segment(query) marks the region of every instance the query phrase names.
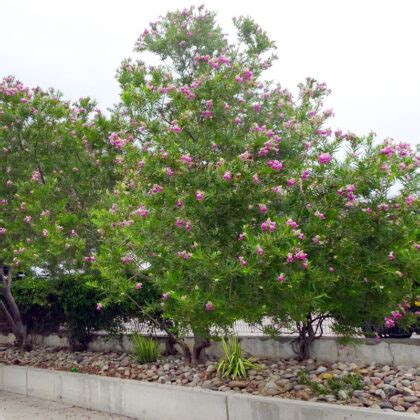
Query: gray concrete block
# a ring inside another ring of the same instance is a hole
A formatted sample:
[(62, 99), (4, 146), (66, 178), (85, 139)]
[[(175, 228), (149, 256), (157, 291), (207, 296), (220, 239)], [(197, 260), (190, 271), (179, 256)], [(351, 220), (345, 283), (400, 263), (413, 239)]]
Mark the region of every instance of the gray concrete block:
[(308, 402), (275, 398), (230, 394), (227, 398), (229, 420), (385, 420), (419, 419), (417, 415), (413, 414), (385, 412), (381, 410), (377, 410), (353, 407), (345, 407), (332, 404)]
[(55, 392), (55, 384), (58, 372), (53, 371), (44, 369), (31, 368), (27, 368), (27, 395), (30, 396), (50, 400), (56, 400), (57, 396)]
[(3, 374), (3, 390), (26, 395), (27, 377), (27, 368), (18, 366), (2, 366)]
[(398, 365), (411, 366), (420, 366), (420, 340), (412, 340), (405, 343), (401, 343), (397, 341), (388, 343), (391, 356), (394, 364), (398, 366)]
[(122, 384), (123, 389), (122, 396), (122, 406), (123, 410), (120, 414), (137, 418), (143, 420), (227, 420), (226, 401), (226, 394), (172, 385), (164, 385), (148, 383), (143, 383), (130, 380), (124, 380)]

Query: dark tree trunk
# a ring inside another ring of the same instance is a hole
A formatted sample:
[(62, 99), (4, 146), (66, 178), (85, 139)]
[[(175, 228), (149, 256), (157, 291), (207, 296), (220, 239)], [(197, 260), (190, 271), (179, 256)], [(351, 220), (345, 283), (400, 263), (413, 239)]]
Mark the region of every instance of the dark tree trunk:
[(161, 330), (165, 331), (168, 336), (168, 340), (166, 345), (166, 349), (167, 349), (169, 344), (173, 348), (176, 342), (181, 348), (184, 356), (187, 363), (191, 363), (192, 358), (190, 349), (189, 348), (187, 344), (173, 333), (170, 328), (165, 321), (160, 321), (159, 326)]
[[(310, 358), (310, 351), (312, 343), (317, 339), (321, 337), (323, 333), (322, 324), (326, 316), (318, 316), (312, 319), (312, 314), (308, 314), (306, 321), (301, 323), (297, 323), (297, 328), (299, 335), (297, 338), (292, 341), (292, 348), (295, 353), (300, 361)], [(316, 325), (314, 330), (314, 324)]]
[(208, 359), (208, 358), (204, 350), (209, 347), (211, 344), (209, 337), (209, 333), (204, 335), (196, 332), (194, 332), (194, 342), (191, 361), (194, 366), (200, 363), (205, 363)]
[(178, 354), (176, 349), (175, 346), (177, 343), (175, 339), (173, 337), (169, 336), (168, 336), (165, 343), (165, 347), (164, 356), (169, 356)]
[(31, 346), (28, 338), (27, 329), (23, 322), (19, 309), (12, 294), (11, 288), (12, 274), (12, 270), (10, 266), (6, 275), (5, 265), (1, 264), (0, 267), (0, 272), (2, 283), (2, 292), (5, 302), (1, 301), (1, 306), (5, 314), (9, 324), (12, 330), (15, 335), (17, 344), (22, 348), (26, 350), (30, 350)]

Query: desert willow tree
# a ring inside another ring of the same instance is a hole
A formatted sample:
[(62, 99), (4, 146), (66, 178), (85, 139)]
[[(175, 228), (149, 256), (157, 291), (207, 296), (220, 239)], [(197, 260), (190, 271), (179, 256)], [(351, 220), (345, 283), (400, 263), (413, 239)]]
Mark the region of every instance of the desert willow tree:
[(12, 294), (12, 281), (20, 275), (34, 275), (55, 276), (83, 271), (87, 263), (83, 258), (96, 250), (97, 243), (95, 230), (88, 218), (89, 212), (101, 193), (113, 185), (112, 165), (115, 153), (106, 140), (109, 134), (109, 122), (96, 110), (93, 101), (84, 98), (72, 106), (60, 98), (60, 94), (52, 90), (30, 89), (12, 77), (6, 77), (0, 84), (0, 148), (1, 152), (0, 189), (0, 274), (2, 283), (0, 304), (20, 346), (29, 347), (26, 328)]
[[(360, 306), (368, 296), (377, 315), (381, 300), (392, 306), (412, 289), (415, 246), (412, 227), (415, 204), (415, 156), (407, 145), (388, 142), (381, 146), (374, 146), (372, 137), (361, 138), (338, 131), (334, 133), (324, 124), (333, 112), (323, 109), (322, 102), (328, 91), (325, 85), (310, 78), (300, 85), (296, 99), (287, 90), (262, 80), (262, 73), (272, 64), (274, 45), (260, 27), (247, 17), (234, 20), (239, 41), (231, 46), (215, 22), (215, 15), (199, 7), (166, 14), (144, 31), (136, 45), (138, 53), (156, 56), (160, 65), (148, 66), (141, 61), (126, 60), (120, 68), (121, 102), (115, 113), (121, 127), (108, 138), (118, 154), (119, 172), (122, 180), (105, 200), (106, 207), (94, 215), (102, 237), (98, 266), (106, 277), (114, 281), (113, 291), (123, 295), (127, 289), (151, 282), (161, 290), (162, 327), (183, 346), (186, 357), (196, 363), (203, 358), (212, 334), (228, 330), (238, 318), (258, 323), (265, 315), (298, 331), (295, 349), (300, 358), (308, 357), (310, 343), (320, 335), (320, 327), (325, 317), (334, 316), (337, 322), (355, 324), (372, 315), (366, 308), (356, 321), (348, 304)], [(195, 341), (192, 354), (182, 339), (190, 329), (194, 333)], [(157, 310), (157, 302), (145, 303), (140, 309), (147, 315)], [(402, 186), (399, 195), (390, 200), (387, 193), (398, 183)], [(344, 159), (336, 159), (339, 148), (347, 149)], [(368, 252), (373, 237), (375, 257)]]
[[(273, 311), (268, 307), (272, 302), (279, 303), (290, 280), (284, 285), (286, 268), (294, 261), (292, 273), (296, 284), (310, 277), (311, 263), (301, 244), (304, 236), (294, 218), (306, 195), (310, 196), (314, 182), (321, 182), (328, 166), (334, 164), (332, 156), (342, 140), (340, 134), (333, 139), (323, 125), (332, 112), (322, 109), (322, 100), (328, 92), (325, 85), (309, 79), (301, 85), (296, 99), (285, 89), (262, 80), (262, 73), (272, 65), (274, 45), (265, 32), (249, 18), (234, 19), (239, 41), (231, 46), (215, 22), (215, 14), (200, 8), (168, 13), (143, 32), (135, 46), (139, 53), (152, 53), (161, 63), (149, 67), (142, 61), (125, 60), (117, 74), (121, 87), (121, 103), (115, 113), (122, 127), (108, 138), (119, 154), (118, 159), (122, 180), (105, 200), (107, 208), (95, 212), (94, 217), (102, 236), (101, 250), (97, 263), (103, 275), (114, 281), (114, 291), (120, 294), (140, 283), (151, 282), (161, 289), (163, 318), (172, 320), (170, 325), (159, 325), (183, 346), (186, 357), (195, 363), (204, 358), (212, 333), (230, 328), (238, 318), (255, 322)], [(181, 339), (191, 329), (196, 340), (192, 353)], [(310, 216), (313, 224), (323, 223), (315, 198)], [(307, 295), (319, 296), (324, 283), (314, 282)], [(156, 308), (156, 302), (141, 308), (146, 314)], [(327, 260), (316, 273), (328, 271)], [(273, 298), (264, 300), (269, 290)], [(304, 319), (300, 312), (296, 322)]]

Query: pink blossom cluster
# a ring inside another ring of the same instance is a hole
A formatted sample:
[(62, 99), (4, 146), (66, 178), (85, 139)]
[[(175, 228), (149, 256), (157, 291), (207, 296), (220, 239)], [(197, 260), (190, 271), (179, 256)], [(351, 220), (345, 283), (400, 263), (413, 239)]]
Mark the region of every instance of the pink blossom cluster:
[(263, 232), (269, 232), (271, 233), (275, 231), (277, 226), (276, 223), (277, 222), (274, 222), (269, 219), (268, 219), (261, 224), (261, 228)]
[(193, 254), (188, 252), (184, 250), (183, 251), (177, 252), (177, 256), (185, 260), (191, 259), (190, 258), (192, 255)]
[(132, 213), (144, 218), (148, 216), (149, 215), (149, 211), (147, 210), (143, 204), (139, 206), (139, 208), (133, 211), (134, 212)]

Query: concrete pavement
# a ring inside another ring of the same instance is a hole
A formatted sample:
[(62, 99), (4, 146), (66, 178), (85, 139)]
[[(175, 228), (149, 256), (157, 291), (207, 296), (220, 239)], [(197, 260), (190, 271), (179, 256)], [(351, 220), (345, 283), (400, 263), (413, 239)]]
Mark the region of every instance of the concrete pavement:
[(64, 419), (83, 420), (128, 420), (129, 417), (108, 414), (76, 407), (66, 404), (43, 400), (31, 397), (0, 391), (0, 420), (60, 420)]

